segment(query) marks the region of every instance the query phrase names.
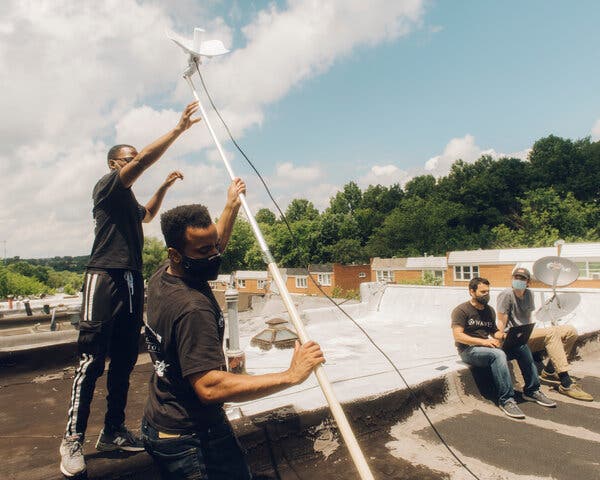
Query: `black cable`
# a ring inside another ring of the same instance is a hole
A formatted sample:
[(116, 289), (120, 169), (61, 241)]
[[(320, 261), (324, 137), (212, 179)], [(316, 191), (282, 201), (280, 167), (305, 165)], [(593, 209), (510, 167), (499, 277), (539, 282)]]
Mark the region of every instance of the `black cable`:
[[(351, 316), (332, 298), (321, 287), (307, 267), (308, 275), (313, 283), (326, 298), (332, 303), (360, 330), (369, 341), (383, 356), (389, 363), (401, 379), (408, 390), (410, 394), (417, 403), (418, 407), (443, 445), (462, 467), (476, 479), (480, 480), (478, 476), (473, 472), (469, 468), (456, 454), (448, 444), (435, 426), (422, 406), (416, 394), (400, 371), (389, 356), (381, 349), (363, 327)], [(262, 176), (238, 144), (231, 133), (226, 123), (220, 114), (211, 97), (199, 68), (197, 61), (195, 61), (196, 67), (204, 90), (213, 109), (221, 121), (234, 145), (257, 175), (261, 181), (270, 198), (280, 214), (292, 238), (293, 244), (298, 247), (298, 241), (289, 224), (284, 214), (275, 200)]]

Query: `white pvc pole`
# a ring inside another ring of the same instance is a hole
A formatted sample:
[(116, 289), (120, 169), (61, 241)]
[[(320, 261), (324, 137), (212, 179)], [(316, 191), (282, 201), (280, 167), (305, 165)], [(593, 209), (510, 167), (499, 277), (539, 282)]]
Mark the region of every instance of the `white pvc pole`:
[[(314, 370), (317, 379), (344, 440), (360, 476), (361, 480), (375, 480), (340, 404), (335, 395), (323, 368), (320, 364)], [(278, 268), (272, 256), (260, 229), (248, 205), (244, 194), (239, 194), (241, 203), (258, 242), (269, 270), (278, 288), (299, 338), (302, 343), (306, 343), (309, 339), (305, 331), (304, 326), (297, 311)], [(195, 99), (198, 101), (202, 117), (215, 143), (231, 179), (236, 178), (229, 162), (207, 116), (204, 108), (189, 75), (183, 75), (189, 84)]]

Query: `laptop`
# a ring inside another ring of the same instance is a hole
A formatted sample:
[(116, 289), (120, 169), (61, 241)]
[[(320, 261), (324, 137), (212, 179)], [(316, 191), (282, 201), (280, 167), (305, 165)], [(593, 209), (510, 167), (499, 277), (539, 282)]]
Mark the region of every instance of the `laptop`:
[(508, 331), (507, 335), (502, 345), (502, 349), (506, 351), (516, 346), (526, 344), (535, 326), (534, 322), (531, 323), (512, 327)]

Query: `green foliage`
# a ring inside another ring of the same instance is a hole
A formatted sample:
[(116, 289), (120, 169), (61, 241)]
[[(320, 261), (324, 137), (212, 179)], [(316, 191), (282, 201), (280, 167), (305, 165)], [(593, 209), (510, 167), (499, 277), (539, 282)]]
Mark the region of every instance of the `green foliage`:
[[(235, 222), (230, 238), (222, 257), (222, 264), (221, 271), (225, 273), (229, 273), (236, 270), (250, 269), (247, 260), (251, 260), (253, 268), (257, 264), (256, 259), (251, 255), (255, 255), (257, 250), (260, 259), (260, 251), (254, 237), (251, 226), (247, 221), (242, 218), (238, 217)], [(248, 254), (255, 244), (256, 249), (253, 254)]]
[(305, 199), (293, 199), (286, 210), (285, 215), (289, 223), (290, 222), (295, 222), (303, 220), (312, 220), (316, 219), (319, 215), (318, 211), (311, 202)]
[(350, 300), (360, 300), (360, 294), (358, 290), (345, 290), (337, 286), (333, 288), (331, 296), (333, 298), (342, 298)]
[(260, 224), (273, 225), (276, 221), (276, 216), (272, 211), (267, 208), (262, 208), (255, 214), (255, 220)]
[(0, 269), (0, 297), (4, 298), (11, 294), (14, 295), (36, 295), (44, 293), (52, 293), (52, 289), (34, 278), (26, 276), (11, 270), (7, 267), (2, 266)]
[[(454, 163), (448, 175), (438, 178), (428, 175), (414, 177), (402, 188), (398, 183), (390, 186), (372, 185), (363, 190), (354, 182), (349, 182), (330, 199), (329, 206), (321, 214), (308, 199), (293, 199), (286, 210), (286, 216), (295, 237), (295, 242), (286, 225), (271, 210), (264, 208), (257, 212), (256, 219), (278, 264), (283, 267), (304, 267), (312, 263), (365, 263), (372, 257), (445, 255), (447, 251), (486, 248), (548, 246), (560, 237), (568, 241), (600, 241), (600, 142), (593, 142), (588, 138), (574, 141), (550, 135), (534, 143), (527, 162), (517, 158), (494, 159), (485, 155), (471, 163), (460, 160)], [(23, 261), (17, 257), (6, 260), (10, 266), (0, 270), (0, 292), (6, 292), (13, 275), (19, 275), (52, 288), (79, 288), (81, 277), (67, 275), (67, 271), (82, 274), (88, 257), (61, 257)], [(223, 257), (222, 271), (264, 269), (264, 261), (248, 221), (238, 218)], [(144, 275), (147, 279), (166, 257), (166, 249), (160, 240), (149, 238), (144, 243)], [(424, 284), (434, 284), (438, 279), (423, 277)]]
[(162, 240), (155, 237), (144, 237), (144, 244), (142, 253), (143, 267), (143, 276), (145, 280), (149, 279), (163, 262), (167, 259), (167, 251), (166, 246)]
[(494, 246), (499, 247), (530, 247), (551, 246), (556, 239), (561, 238), (567, 241), (597, 240), (599, 236), (600, 208), (597, 204), (582, 202), (576, 199), (573, 193), (568, 192), (564, 198), (557, 193), (553, 187), (532, 190), (519, 200), (523, 212), (517, 220), (518, 224), (517, 228), (510, 228), (505, 225), (496, 226), (492, 231), (495, 237)]

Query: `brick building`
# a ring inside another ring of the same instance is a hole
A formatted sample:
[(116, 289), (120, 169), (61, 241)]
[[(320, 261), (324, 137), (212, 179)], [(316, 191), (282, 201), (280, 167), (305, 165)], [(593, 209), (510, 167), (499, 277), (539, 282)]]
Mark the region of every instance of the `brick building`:
[[(323, 295), (321, 289), (328, 295), (332, 295), (334, 291), (340, 294), (347, 292), (359, 290), (360, 283), (371, 281), (370, 265), (313, 264), (310, 264), (308, 269), (302, 268), (289, 268), (285, 269), (285, 276), (287, 289), (290, 293), (294, 293), (312, 295)], [(321, 288), (320, 290), (314, 283), (317, 282)]]
[[(537, 259), (547, 256), (557, 256), (557, 247), (504, 249), (488, 250), (456, 251), (448, 253), (445, 285), (462, 286), (476, 275), (487, 278), (494, 287), (510, 287), (512, 270), (517, 267), (525, 267), (533, 273), (533, 265)], [(570, 286), (586, 288), (600, 288), (600, 243), (573, 243), (562, 245), (561, 256), (576, 263), (579, 269), (579, 279)], [(541, 287), (546, 286), (532, 277), (532, 287)]]
[(428, 274), (438, 280), (442, 286), (445, 284), (445, 273), (447, 270), (447, 261), (446, 257), (423, 256), (425, 257), (385, 258), (376, 257), (371, 259), (371, 281), (394, 283), (409, 283), (411, 282), (420, 283)]

